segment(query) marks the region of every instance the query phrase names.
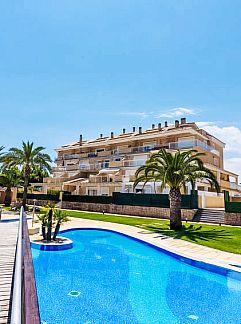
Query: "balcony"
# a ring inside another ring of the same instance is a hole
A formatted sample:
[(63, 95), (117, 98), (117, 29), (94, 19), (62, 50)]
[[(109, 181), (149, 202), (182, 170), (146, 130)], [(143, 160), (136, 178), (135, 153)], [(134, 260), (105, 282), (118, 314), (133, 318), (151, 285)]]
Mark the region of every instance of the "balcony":
[(230, 189), (233, 190), (241, 191), (241, 185), (239, 185), (235, 182), (230, 182)]
[(167, 145), (169, 149), (177, 150), (178, 149), (191, 149), (197, 147), (214, 154), (218, 156), (221, 154), (214, 148), (199, 140), (191, 140), (189, 141), (174, 142), (167, 144)]
[(52, 168), (52, 172), (62, 172), (66, 171), (66, 168), (64, 166), (60, 166), (58, 167), (54, 167)]
[(64, 154), (64, 160), (73, 159), (79, 159), (80, 158), (80, 154)]
[(146, 160), (144, 159), (140, 159), (136, 160), (127, 160), (121, 162), (123, 163), (122, 166), (125, 167), (139, 167), (145, 164)]
[(230, 181), (224, 180), (221, 179), (220, 181), (220, 185), (222, 189), (231, 189), (230, 183), (231, 185)]
[(80, 164), (79, 166), (79, 170), (86, 171), (97, 171), (101, 169), (100, 165), (98, 164), (100, 163), (95, 163), (97, 164)]
[(89, 178), (89, 182), (92, 183), (111, 183), (122, 182), (122, 176), (117, 175), (115, 176), (94, 176)]
[(147, 153), (156, 148), (154, 147), (156, 146), (138, 146), (140, 147), (135, 147), (131, 149), (131, 152), (134, 153)]
[(77, 171), (79, 167), (78, 167), (77, 163), (76, 165), (67, 165), (66, 167), (66, 171)]

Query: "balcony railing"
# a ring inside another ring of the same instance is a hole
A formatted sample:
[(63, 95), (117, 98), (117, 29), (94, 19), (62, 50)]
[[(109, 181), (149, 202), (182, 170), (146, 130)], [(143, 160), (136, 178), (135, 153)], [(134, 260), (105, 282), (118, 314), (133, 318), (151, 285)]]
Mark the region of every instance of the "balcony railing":
[[(220, 157), (220, 153), (214, 147), (210, 146), (203, 142), (199, 140), (184, 140), (179, 142), (171, 142), (164, 144), (145, 146), (132, 147), (128, 148), (121, 149), (117, 149), (110, 151), (102, 151), (99, 153), (94, 152), (75, 154), (64, 155), (64, 160), (71, 159), (77, 159), (94, 158), (99, 157), (103, 159), (104, 157), (108, 158), (116, 156), (120, 157), (120, 158), (125, 156), (125, 154), (129, 154), (148, 153), (151, 151), (156, 150), (163, 148), (175, 150), (179, 149), (181, 150), (185, 149), (200, 148), (205, 151), (210, 152)], [(90, 164), (86, 163), (82, 163), (79, 168), (82, 170), (98, 170), (102, 168), (106, 168), (109, 167), (108, 162), (104, 161), (100, 163), (92, 163)], [(64, 166), (61, 170), (61, 167), (56, 168), (58, 169), (53, 168), (53, 171), (65, 171)], [(61, 160), (62, 158), (57, 158), (57, 161)]]
[(230, 182), (230, 189), (235, 190), (241, 191), (241, 185), (239, 185), (235, 182)]
[(122, 166), (125, 167), (138, 167), (144, 165), (146, 160), (142, 159), (137, 159), (139, 160), (124, 160)]
[(66, 171), (66, 167), (62, 166), (56, 166), (58, 167), (53, 167), (52, 170), (54, 172), (65, 172)]
[(107, 176), (94, 176), (89, 178), (89, 182), (92, 183), (107, 183), (122, 182), (122, 176), (118, 176), (118, 175), (113, 177)]
[(197, 147), (198, 147), (204, 150), (212, 153), (219, 156), (220, 154), (216, 149), (199, 140), (192, 140), (188, 141), (174, 142), (167, 144), (169, 149), (174, 149), (172, 150), (181, 149), (191, 149)]
[(65, 154), (64, 157), (65, 160), (70, 159), (79, 159), (80, 158), (80, 154)]

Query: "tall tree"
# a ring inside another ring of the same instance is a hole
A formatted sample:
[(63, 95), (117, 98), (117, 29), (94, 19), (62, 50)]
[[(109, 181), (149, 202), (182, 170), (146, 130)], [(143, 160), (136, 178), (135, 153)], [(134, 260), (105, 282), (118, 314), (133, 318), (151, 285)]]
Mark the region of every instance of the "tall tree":
[(1, 152), (4, 148), (4, 146), (0, 146), (0, 163), (1, 161), (1, 157), (3, 153)]
[(25, 209), (27, 197), (27, 190), (31, 173), (33, 173), (36, 169), (40, 169), (44, 171), (50, 171), (51, 169), (50, 163), (52, 162), (50, 156), (42, 151), (46, 148), (39, 146), (41, 147), (34, 147), (34, 143), (29, 141), (26, 143), (22, 141), (22, 147), (21, 149), (14, 147), (9, 149), (7, 153), (3, 155), (1, 159), (3, 163), (3, 169), (8, 168), (15, 166), (15, 167), (19, 167), (23, 174), (24, 180), (24, 184), (23, 201), (22, 203)]
[(134, 184), (135, 188), (140, 182), (144, 182), (144, 186), (148, 182), (152, 181), (156, 182), (157, 181), (161, 182), (161, 187), (162, 191), (167, 185), (169, 187), (170, 213), (170, 229), (176, 230), (180, 230), (182, 226), (181, 217), (181, 189), (185, 189), (187, 184), (190, 182), (194, 190), (196, 181), (204, 179), (219, 192), (220, 188), (215, 176), (209, 169), (205, 167), (200, 157), (206, 154), (199, 153), (195, 150), (191, 150), (180, 152), (179, 149), (176, 153), (172, 153), (162, 148), (159, 152), (152, 154), (145, 164), (138, 169), (135, 174), (136, 178)]
[(4, 204), (6, 205), (4, 206), (9, 206), (11, 205), (12, 197), (12, 193), (11, 189), (14, 187), (16, 187), (20, 184), (21, 180), (21, 172), (16, 168), (13, 167), (9, 169), (4, 171), (4, 174), (0, 174), (0, 185), (6, 187)]

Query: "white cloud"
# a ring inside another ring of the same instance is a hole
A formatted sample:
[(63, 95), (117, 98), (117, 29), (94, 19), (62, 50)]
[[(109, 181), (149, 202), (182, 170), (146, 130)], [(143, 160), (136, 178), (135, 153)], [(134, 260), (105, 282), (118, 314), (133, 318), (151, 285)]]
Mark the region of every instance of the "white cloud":
[(212, 122), (197, 122), (198, 126), (204, 129), (212, 135), (216, 137), (225, 143), (226, 143), (226, 149), (225, 147), (226, 152), (229, 152), (234, 153), (240, 156), (241, 158), (241, 131), (238, 127), (232, 126), (227, 126), (221, 127), (217, 125)]
[[(222, 141), (226, 144), (224, 156), (225, 164), (225, 168), (238, 174), (241, 175), (241, 131), (238, 127), (232, 126), (219, 126), (213, 122), (197, 122), (197, 125), (201, 128), (205, 129), (209, 133)], [(229, 156), (227, 157), (225, 156), (225, 152)]]
[(122, 114), (120, 115), (129, 116), (135, 116), (143, 119), (149, 117), (153, 115), (153, 112), (124, 112), (119, 114)]
[[(231, 158), (225, 159), (225, 168), (230, 171), (234, 171), (232, 172), (239, 174), (237, 175), (241, 176), (241, 157), (233, 157), (235, 158)], [(240, 181), (240, 178), (239, 179)]]
[(164, 113), (162, 113), (155, 117), (160, 118), (171, 118), (180, 117), (184, 117), (188, 115), (196, 115), (196, 111), (195, 113), (194, 109), (186, 108), (182, 107), (178, 107), (170, 110)]

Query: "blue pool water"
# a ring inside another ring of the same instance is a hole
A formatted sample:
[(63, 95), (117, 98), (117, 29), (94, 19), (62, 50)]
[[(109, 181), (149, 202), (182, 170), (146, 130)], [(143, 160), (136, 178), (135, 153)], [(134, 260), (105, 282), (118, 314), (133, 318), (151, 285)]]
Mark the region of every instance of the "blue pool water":
[(230, 323), (241, 323), (241, 281), (194, 267), (165, 254), (158, 250), (140, 242), (114, 232), (98, 230), (72, 230), (64, 233), (64, 236), (73, 240), (73, 248), (65, 251), (44, 251), (32, 249), (40, 311), (42, 323), (51, 324), (94, 324), (161, 323), (213, 324)]

